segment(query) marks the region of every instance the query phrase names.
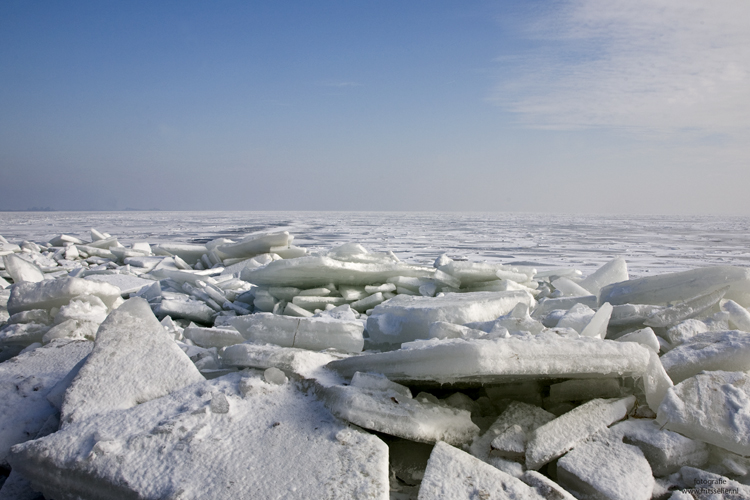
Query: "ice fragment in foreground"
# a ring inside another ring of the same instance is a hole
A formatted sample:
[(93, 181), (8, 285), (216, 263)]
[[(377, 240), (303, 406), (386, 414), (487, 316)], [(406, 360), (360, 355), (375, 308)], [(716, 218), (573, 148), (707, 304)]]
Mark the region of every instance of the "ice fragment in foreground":
[(327, 408), (335, 415), (361, 427), (415, 441), (431, 443), (441, 441), (457, 444), (468, 443), (480, 430), (471, 420), (469, 412), (427, 402), (420, 402), (405, 395), (400, 391), (390, 389), (385, 391), (361, 388), (353, 386), (331, 386), (319, 391)]
[(720, 447), (735, 453), (746, 456), (750, 455), (750, 377), (747, 373), (741, 372), (712, 371), (701, 373), (685, 380), (669, 390), (658, 411), (657, 421), (665, 428), (679, 433)]
[(738, 329), (746, 332), (750, 332), (750, 312), (746, 309), (735, 302), (731, 300), (727, 300), (721, 305), (722, 309), (730, 314), (729, 321)]
[(338, 320), (330, 317), (293, 317), (276, 315), (269, 313), (256, 313), (256, 314), (238, 317), (232, 320), (232, 324), (246, 339), (259, 343), (271, 343), (286, 347), (295, 347), (313, 350), (320, 350), (328, 348), (334, 348), (344, 352), (361, 352), (364, 345), (363, 328), (362, 322)]
[(709, 332), (697, 335), (686, 342), (674, 348), (660, 358), (663, 366), (673, 382), (678, 383), (704, 370), (746, 371), (750, 369), (750, 333), (738, 331), (726, 331), (724, 332)]
[(649, 327), (625, 334), (614, 340), (621, 342), (636, 342), (649, 348), (658, 353), (660, 350), (660, 343), (652, 328)]
[(203, 328), (191, 323), (183, 332), (184, 337), (189, 339), (199, 346), (207, 348), (216, 347), (224, 347), (245, 342), (246, 340), (238, 331), (233, 329), (213, 328)]
[(44, 280), (44, 273), (35, 265), (14, 254), (10, 254), (3, 256), (5, 267), (8, 273), (15, 283), (20, 283), (24, 282), (35, 283)]
[(627, 264), (623, 258), (619, 257), (605, 264), (596, 271), (578, 283), (582, 287), (594, 295), (598, 295), (602, 287), (614, 283), (625, 281), (629, 279)]
[(146, 301), (139, 298), (133, 298), (111, 313), (99, 329), (94, 349), (67, 391), (64, 399), (61, 422), (63, 426), (109, 411), (128, 408), (152, 399), (163, 396), (192, 383), (204, 380), (202, 375), (156, 319)]
[(280, 369), (288, 373), (294, 373), (305, 378), (314, 378), (322, 367), (333, 360), (340, 359), (342, 355), (332, 352), (316, 352), (303, 349), (281, 347), (274, 345), (260, 345), (247, 343), (234, 345), (226, 348), (222, 354), (222, 361), (225, 366), (244, 368), (266, 369), (272, 367)]
[(120, 290), (113, 285), (77, 278), (66, 277), (34, 283), (19, 283), (12, 288), (7, 307), (10, 314), (33, 309), (49, 309), (66, 305), (75, 297), (83, 295), (94, 295), (100, 298), (108, 308), (113, 307), (120, 297)]
[(532, 308), (535, 302), (529, 293), (522, 291), (513, 291), (509, 292), (490, 292), (448, 293), (441, 297), (423, 297), (399, 295), (376, 307), (367, 322), (367, 330), (373, 342), (397, 344), (413, 340), (429, 338), (429, 327), (433, 322), (442, 321), (461, 325), (472, 322), (481, 322), (493, 320), (509, 312), (521, 302)]
[(284, 372), (279, 369), (274, 367), (269, 367), (264, 372), (264, 380), (270, 384), (281, 385), (285, 384), (288, 380)]
[(224, 256), (233, 258), (240, 257), (250, 258), (256, 255), (270, 252), (272, 247), (288, 247), (292, 239), (287, 231), (282, 232), (260, 235), (251, 235), (244, 238), (240, 241), (236, 243), (227, 243), (217, 246), (218, 252)]
[(487, 464), (476, 458), (444, 442), (438, 442), (431, 453), (419, 491), (418, 500), (443, 500), (449, 498), (453, 500), (496, 499), (545, 500), (543, 496), (532, 487), (512, 476)]
[(658, 327), (669, 327), (682, 321), (696, 316), (710, 309), (721, 300), (729, 289), (728, 285), (712, 292), (704, 294), (655, 312), (643, 323), (647, 326)]
[(535, 430), (530, 437), (526, 451), (526, 466), (530, 469), (537, 470), (543, 465), (564, 454), (585, 439), (602, 430), (613, 423), (624, 418), (632, 408), (635, 402), (635, 396), (630, 396), (620, 399), (596, 399), (577, 407)]
[(399, 382), (429, 381), (435, 383), (465, 383), (480, 384), (510, 382), (531, 378), (588, 378), (592, 376), (641, 376), (648, 372), (650, 360), (649, 349), (637, 344), (585, 338), (578, 339), (546, 338), (527, 337), (490, 340), (466, 340), (458, 339), (419, 341), (399, 350), (358, 356), (330, 363), (329, 367), (350, 378), (357, 371), (382, 373), (391, 380)]
[(182, 318), (206, 324), (212, 324), (216, 313), (213, 309), (201, 301), (193, 300), (183, 301), (185, 300), (174, 300), (166, 299), (161, 301), (156, 309), (157, 314), (167, 316), (174, 318)]
[(596, 440), (577, 446), (557, 462), (557, 474), (558, 482), (569, 491), (577, 493), (578, 498), (587, 498), (613, 500), (650, 500), (655, 483), (651, 469), (641, 450), (636, 447), (618, 442)]
[(583, 337), (590, 337), (602, 339), (606, 337), (608, 324), (613, 308), (609, 303), (604, 303), (599, 308), (585, 327), (580, 333)]

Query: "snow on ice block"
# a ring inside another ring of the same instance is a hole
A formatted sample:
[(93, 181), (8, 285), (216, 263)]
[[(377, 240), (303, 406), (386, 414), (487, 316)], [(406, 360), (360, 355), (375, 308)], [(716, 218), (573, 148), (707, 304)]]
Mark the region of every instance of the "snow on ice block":
[(270, 252), (272, 247), (288, 247), (292, 239), (287, 231), (260, 235), (251, 235), (244, 238), (236, 243), (228, 243), (220, 245), (216, 248), (226, 258), (237, 258), (241, 257), (248, 258), (252, 257), (256, 255)]
[(376, 307), (367, 319), (367, 331), (373, 342), (397, 344), (414, 340), (429, 338), (429, 327), (433, 322), (442, 321), (462, 325), (467, 323), (490, 321), (508, 313), (520, 302), (532, 308), (535, 304), (533, 296), (524, 291), (510, 291), (508, 292), (488, 292), (448, 293), (441, 297), (422, 297), (406, 295), (399, 295)]
[(478, 433), (479, 429), (471, 420), (471, 415), (469, 411), (427, 402), (421, 402), (411, 398), (399, 391), (391, 389), (384, 391), (348, 386), (334, 385), (320, 390), (319, 392), (327, 408), (336, 416), (361, 427), (419, 442), (432, 443), (439, 441), (445, 441), (456, 445), (470, 442)]
[(626, 334), (619, 337), (614, 340), (621, 342), (635, 342), (645, 346), (657, 353), (660, 351), (660, 343), (652, 328), (649, 327), (637, 330)]
[(431, 453), (418, 494), (418, 500), (442, 500), (446, 499), (457, 500), (491, 499), (544, 500), (549, 497), (543, 496), (539, 491), (516, 478), (444, 442), (438, 442)]
[(540, 300), (537, 307), (532, 312), (532, 317), (539, 318), (554, 310), (569, 310), (576, 304), (581, 304), (586, 306), (591, 309), (598, 307), (598, 301), (596, 295), (586, 295), (588, 296), (576, 297), (546, 298)]
[[(22, 472), (46, 497), (63, 500), (81, 497), (91, 499), (196, 499), (283, 498), (287, 499), (348, 498), (388, 500), (388, 447), (378, 438), (352, 428), (332, 416), (319, 401), (294, 383), (276, 385), (265, 382), (260, 374), (233, 373), (214, 380), (197, 383), (164, 397), (141, 404), (133, 408), (109, 413), (106, 418), (92, 418), (73, 423), (57, 433), (15, 448), (11, 460), (13, 469)], [(247, 388), (242, 398), (241, 385)]]
[[(687, 466), (680, 468), (680, 475), (684, 484), (690, 488), (695, 488), (704, 492), (697, 491), (699, 499), (716, 500), (744, 500), (750, 497), (750, 486), (730, 479), (721, 475), (692, 467)], [(711, 495), (710, 490), (719, 490)], [(688, 500), (696, 498), (691, 495)]]
[(6, 270), (15, 283), (27, 282), (32, 283), (41, 282), (44, 278), (44, 273), (35, 265), (14, 254), (4, 255), (3, 258)]
[(153, 285), (156, 281), (141, 278), (132, 275), (124, 274), (95, 274), (86, 276), (84, 279), (100, 282), (108, 283), (117, 287), (120, 289), (122, 295), (136, 292), (145, 286)]
[(352, 357), (331, 363), (329, 367), (350, 378), (356, 371), (382, 373), (391, 380), (399, 382), (465, 383), (474, 384), (502, 383), (531, 379), (641, 376), (648, 371), (650, 360), (649, 349), (637, 344), (585, 338), (578, 339), (548, 338), (531, 337), (484, 340), (455, 339), (419, 341), (402, 346), (400, 350)]
[(596, 440), (577, 446), (557, 462), (557, 478), (559, 483), (568, 490), (576, 493), (579, 498), (602, 500), (650, 500), (655, 483), (650, 466), (639, 448), (614, 441), (600, 441)]
[(736, 301), (745, 307), (749, 306), (748, 299), (750, 295), (750, 268), (746, 268), (731, 266), (714, 266), (673, 273), (669, 273), (626, 281), (605, 286), (601, 291), (599, 299), (601, 303), (608, 302), (613, 305), (626, 304), (650, 304), (661, 305), (673, 302), (684, 301), (709, 293), (729, 285), (725, 297)]
[(701, 373), (685, 380), (670, 389), (658, 409), (657, 422), (664, 428), (677, 432), (686, 436), (712, 444), (743, 456), (750, 456), (750, 375), (744, 372), (711, 371)]
[(398, 276), (419, 277), (430, 277), (434, 273), (434, 269), (421, 266), (410, 265), (399, 262), (366, 263), (344, 262), (329, 257), (315, 256), (307, 256), (294, 259), (273, 261), (262, 267), (254, 268), (245, 268), (241, 274), (241, 279), (257, 285), (280, 286), (291, 286), (303, 289), (326, 286), (331, 283), (345, 285), (369, 285), (375, 283), (384, 283), (389, 278)]
[(533, 431), (526, 448), (526, 465), (528, 469), (537, 470), (545, 464), (563, 455), (581, 442), (615, 422), (624, 418), (632, 408), (635, 402), (635, 395), (619, 399), (595, 399), (577, 407)]
[(33, 323), (21, 323), (17, 324), (12, 324), (5, 327), (0, 330), (0, 345), (7, 346), (15, 345), (22, 346), (27, 346), (37, 342), (41, 342), (51, 327), (48, 325)]
[(364, 328), (361, 322), (357, 321), (338, 320), (329, 316), (315, 317), (296, 317), (276, 315), (269, 313), (258, 313), (250, 315), (240, 316), (232, 320), (232, 324), (246, 339), (258, 343), (271, 343), (286, 347), (294, 347), (313, 350), (320, 350), (328, 348), (334, 348), (343, 352), (361, 352), (364, 345), (363, 332)]
[(221, 354), (222, 362), (225, 366), (244, 368), (267, 369), (273, 367), (280, 369), (287, 373), (293, 373), (305, 378), (316, 378), (322, 367), (334, 360), (341, 359), (341, 355), (331, 352), (315, 352), (310, 350), (270, 345), (261, 345), (249, 343), (228, 346)]
[(36, 283), (30, 283), (26, 282), (17, 284), (12, 288), (7, 307), (10, 314), (33, 309), (49, 309), (66, 305), (75, 297), (82, 295), (93, 295), (99, 297), (110, 310), (121, 295), (120, 289), (110, 284), (97, 282), (79, 278), (65, 277), (52, 280), (47, 280)]
[(172, 256), (178, 256), (191, 266), (196, 264), (199, 261), (203, 254), (207, 253), (208, 251), (205, 245), (171, 243), (162, 243), (152, 247), (152, 251), (155, 255)]
[(61, 425), (66, 426), (94, 415), (130, 407), (166, 395), (187, 385), (204, 379), (187, 355), (180, 349), (153, 314), (147, 302), (140, 298), (132, 298), (111, 313), (99, 328), (94, 349), (66, 392), (62, 409)]
[(220, 328), (204, 328), (191, 323), (183, 332), (184, 337), (189, 339), (197, 345), (205, 348), (218, 347), (224, 347), (242, 343), (246, 340), (237, 330)]
[(173, 318), (182, 318), (206, 324), (213, 323), (215, 312), (212, 308), (200, 301), (194, 300), (182, 301), (184, 300), (172, 300), (168, 299), (162, 301), (158, 306), (156, 312), (161, 315), (167, 315)]
[(729, 285), (719, 289), (670, 306), (655, 312), (643, 323), (647, 326), (668, 328), (685, 320), (699, 315), (707, 311), (717, 304), (724, 296), (729, 289)]
[(650, 465), (654, 476), (665, 476), (678, 471), (683, 466), (701, 467), (707, 462), (709, 455), (709, 450), (704, 442), (694, 440), (672, 431), (660, 429), (658, 424), (654, 420), (646, 419), (631, 419), (618, 423), (610, 428), (611, 433), (621, 439), (627, 444), (637, 446), (643, 453)]
[(53, 389), (81, 359), (88, 355), (94, 343), (87, 341), (57, 340), (45, 346), (20, 355), (0, 364), (0, 420), (0, 465), (7, 466), (7, 457), (11, 446), (34, 437), (40, 430), (48, 418), (58, 411), (46, 398)]
[(731, 300), (726, 300), (721, 306), (722, 309), (730, 314), (729, 320), (734, 326), (738, 329), (743, 331), (750, 332), (750, 312), (745, 308)]
[(444, 265), (438, 266), (439, 270), (459, 279), (463, 285), (479, 282), (494, 280), (498, 278), (511, 280), (520, 283), (528, 282), (533, 276), (532, 272), (527, 273), (517, 272), (511, 267), (506, 265), (489, 263), (480, 263), (464, 261), (454, 261), (450, 260)]
[(623, 258), (619, 257), (606, 263), (596, 271), (578, 283), (579, 285), (593, 294), (598, 295), (602, 287), (614, 283), (625, 281), (629, 279), (627, 264)]
[(665, 370), (674, 382), (678, 383), (705, 370), (744, 371), (750, 370), (750, 333), (738, 331), (725, 331), (721, 332), (708, 332), (696, 335), (687, 342), (675, 347), (660, 358)]

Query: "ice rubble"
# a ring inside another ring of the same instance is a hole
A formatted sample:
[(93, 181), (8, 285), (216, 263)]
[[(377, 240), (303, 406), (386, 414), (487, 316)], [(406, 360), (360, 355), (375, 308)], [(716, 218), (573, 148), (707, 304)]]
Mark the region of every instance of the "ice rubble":
[(127, 244), (93, 229), (88, 239), (58, 234), (45, 243), (0, 241), (0, 353), (3, 394), (0, 449), (13, 471), (0, 495), (28, 495), (35, 489), (52, 498), (218, 498), (283, 496), (295, 498), (437, 498), (662, 498), (704, 476), (750, 484), (750, 401), (748, 397), (750, 274), (745, 268), (721, 266), (630, 280), (624, 259), (616, 258), (588, 276), (570, 268), (548, 271), (439, 257), (431, 267), (401, 262), (392, 252), (372, 252), (353, 242), (316, 254), (294, 245), (288, 232), (214, 240), (204, 244)]

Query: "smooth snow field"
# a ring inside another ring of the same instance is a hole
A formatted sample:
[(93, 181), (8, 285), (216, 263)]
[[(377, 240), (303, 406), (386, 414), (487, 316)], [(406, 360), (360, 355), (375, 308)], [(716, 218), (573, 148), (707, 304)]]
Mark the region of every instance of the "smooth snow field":
[(402, 260), (417, 264), (431, 264), (437, 256), (445, 252), (452, 256), (464, 256), (470, 260), (534, 266), (539, 269), (569, 266), (591, 271), (618, 255), (626, 259), (632, 277), (713, 265), (750, 265), (750, 217), (676, 216), (631, 216), (431, 212), (426, 213), (382, 212), (133, 212), (0, 212), (0, 234), (10, 240), (45, 240), (57, 234), (86, 235), (91, 227), (117, 236), (123, 241), (202, 243), (221, 237), (241, 237), (251, 233), (286, 231), (295, 236), (294, 244), (314, 250), (331, 248), (342, 243), (357, 242), (372, 251), (392, 251)]
[(0, 500), (224, 499), (535, 500), (635, 500), (750, 499), (750, 218), (451, 213), (337, 212), (128, 212), (0, 212)]

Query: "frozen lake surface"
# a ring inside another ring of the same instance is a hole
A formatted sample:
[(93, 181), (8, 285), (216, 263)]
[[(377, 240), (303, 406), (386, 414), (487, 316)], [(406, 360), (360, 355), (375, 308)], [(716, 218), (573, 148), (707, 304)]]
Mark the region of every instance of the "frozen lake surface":
[(12, 241), (26, 240), (44, 242), (61, 233), (70, 234), (88, 239), (90, 227), (110, 233), (125, 243), (144, 240), (150, 242), (205, 242), (218, 237), (236, 238), (253, 233), (286, 230), (295, 236), (295, 244), (311, 249), (326, 249), (348, 242), (359, 242), (372, 251), (392, 250), (400, 259), (413, 263), (431, 264), (439, 254), (446, 252), (453, 257), (462, 256), (472, 261), (485, 261), (531, 265), (541, 270), (557, 267), (575, 267), (587, 274), (617, 255), (626, 258), (632, 277), (713, 265), (750, 265), (750, 217), (680, 216), (632, 216), (454, 212), (132, 212), (0, 212), (0, 234)]

